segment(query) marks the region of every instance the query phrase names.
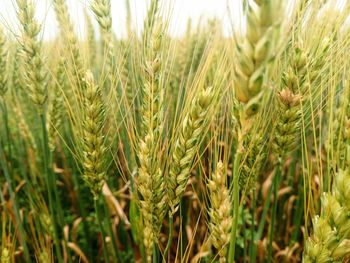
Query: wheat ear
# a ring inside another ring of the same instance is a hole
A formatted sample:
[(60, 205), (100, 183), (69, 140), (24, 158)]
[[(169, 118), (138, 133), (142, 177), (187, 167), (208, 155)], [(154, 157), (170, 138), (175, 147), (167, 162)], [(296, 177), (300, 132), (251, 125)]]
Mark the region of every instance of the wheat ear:
[(154, 243), (158, 238), (159, 233), (164, 216), (166, 207), (165, 199), (163, 174), (161, 169), (159, 160), (157, 155), (160, 150), (160, 145), (163, 120), (162, 117), (162, 88), (160, 84), (161, 49), (162, 33), (162, 25), (159, 20), (159, 23), (155, 23), (151, 31), (151, 37), (147, 46), (145, 57), (144, 84), (142, 89), (143, 93), (142, 118), (142, 136), (139, 142), (139, 150), (138, 154), (139, 160), (139, 175), (137, 181), (138, 190), (142, 198), (140, 202), (141, 206), (141, 210), (144, 226), (144, 243), (147, 255), (148, 262), (151, 262), (151, 257)]
[(95, 37), (95, 32), (92, 21), (91, 21), (90, 17), (87, 12), (86, 10), (85, 12), (85, 18), (87, 29), (87, 33), (86, 37), (88, 45), (88, 53), (89, 57), (90, 67), (92, 67), (96, 64), (96, 60), (97, 48)]
[(335, 176), (335, 180), (333, 184), (333, 188), (331, 193), (324, 193), (324, 194), (321, 200), (321, 216), (316, 216), (313, 220), (313, 234), (305, 241), (303, 260), (304, 263), (317, 263), (342, 262), (350, 252), (350, 220), (348, 216), (350, 212), (350, 172), (348, 168), (347, 170), (340, 170)]
[(99, 86), (95, 85), (92, 73), (88, 71), (83, 79), (85, 83), (84, 102), (84, 119), (82, 123), (82, 136), (83, 140), (82, 145), (83, 163), (84, 173), (83, 178), (89, 187), (95, 199), (97, 199), (102, 189), (106, 174), (105, 169), (105, 160), (106, 148), (104, 144), (104, 138), (103, 131), (105, 120), (105, 113), (103, 105), (101, 91)]
[(39, 106), (43, 106), (47, 99), (46, 77), (47, 75), (44, 69), (44, 62), (42, 58), (42, 51), (41, 42), (39, 39), (39, 35), (41, 27), (35, 19), (35, 10), (33, 2), (30, 0), (17, 0), (18, 10), (18, 17), (22, 27), (22, 49), (24, 54), (25, 70), (25, 84), (28, 89), (30, 98), (32, 99), (33, 103)]
[(64, 111), (64, 100), (63, 96), (62, 91), (67, 83), (66, 81), (65, 66), (65, 61), (62, 57), (59, 62), (56, 74), (56, 80), (53, 86), (53, 90), (51, 100), (49, 114), (50, 125), (48, 130), (49, 146), (52, 152), (55, 149), (57, 133), (61, 125)]
[(237, 42), (236, 47), (236, 55), (238, 62), (235, 67), (234, 82), (235, 94), (238, 100), (245, 105), (245, 110), (247, 117), (255, 114), (259, 107), (260, 103), (260, 99), (264, 91), (263, 87), (266, 80), (266, 76), (268, 63), (274, 54), (274, 49), (276, 45), (275, 41), (276, 27), (279, 21), (276, 20), (281, 4), (273, 0), (256, 0), (248, 2), (247, 19), (247, 29), (246, 34), (242, 42)]
[(198, 149), (198, 144), (202, 138), (206, 123), (208, 119), (208, 114), (213, 96), (213, 88), (208, 88), (199, 92), (194, 99), (191, 104), (189, 111), (185, 116), (179, 129), (172, 154), (172, 161), (170, 167), (169, 174), (166, 179), (167, 184), (166, 188), (167, 194), (167, 199), (171, 214), (175, 214), (178, 208), (178, 205), (183, 194), (190, 176), (191, 169), (193, 164), (194, 157)]
[(71, 22), (69, 13), (67, 5), (65, 0), (53, 0), (53, 4), (59, 25), (62, 38), (66, 44), (67, 53), (69, 56), (70, 63), (73, 69), (73, 74), (77, 87), (81, 87), (81, 80), (83, 79), (86, 72), (82, 56), (81, 55), (78, 39), (74, 31), (73, 23)]
[(94, 13), (100, 27), (103, 41), (104, 45), (104, 53), (107, 57), (106, 73), (109, 81), (109, 85), (115, 90), (117, 78), (116, 72), (117, 73), (114, 45), (114, 38), (112, 28), (111, 4), (110, 0), (94, 0), (91, 5), (91, 8)]
[(287, 155), (291, 153), (294, 149), (300, 137), (301, 119), (301, 102), (302, 96), (298, 94), (294, 94), (288, 87), (278, 93), (277, 103), (278, 115), (277, 119), (277, 124), (275, 128), (274, 143), (273, 145), (275, 154), (276, 154), (279, 161), (280, 162), (285, 159)]
[(0, 97), (3, 97), (5, 94), (8, 88), (8, 84), (7, 67), (6, 69), (7, 63), (7, 57), (6, 38), (3, 30), (0, 26)]
[(228, 245), (230, 238), (230, 232), (232, 224), (231, 209), (232, 211), (231, 202), (231, 198), (228, 190), (226, 187), (226, 179), (224, 171), (224, 166), (221, 161), (217, 163), (216, 171), (212, 175), (211, 179), (208, 183), (209, 192), (209, 196), (211, 204), (209, 211), (209, 215), (210, 221), (209, 225), (210, 233), (210, 237), (212, 244), (218, 252), (220, 263), (226, 262), (227, 245)]

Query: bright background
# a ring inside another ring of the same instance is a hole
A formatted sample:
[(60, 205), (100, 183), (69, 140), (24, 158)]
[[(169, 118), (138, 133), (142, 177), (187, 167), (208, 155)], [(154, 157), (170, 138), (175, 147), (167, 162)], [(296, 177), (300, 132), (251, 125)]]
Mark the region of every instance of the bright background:
[[(232, 30), (232, 22), (238, 21), (240, 0), (161, 0), (164, 17), (170, 17), (166, 14), (171, 14), (170, 19), (170, 34), (177, 36), (185, 32), (188, 19), (190, 18), (194, 24), (209, 18), (218, 17), (223, 23), (223, 30), (225, 35), (229, 35)], [(55, 15), (52, 4), (52, 0), (33, 0), (36, 6), (37, 16), (38, 20), (43, 23), (43, 39), (52, 39), (57, 33), (57, 24)], [(84, 30), (85, 26), (84, 9), (89, 9), (89, 4), (90, 0), (66, 0), (70, 11), (71, 17), (75, 24), (77, 33), (81, 36), (85, 33)], [(13, 30), (18, 27), (16, 15), (16, 0), (0, 0), (0, 23), (6, 28)], [(112, 6), (113, 24), (113, 28), (118, 37), (125, 35), (126, 9), (125, 0), (111, 0)], [(130, 4), (133, 26), (137, 31), (141, 31), (144, 18), (150, 1), (148, 0), (129, 0)]]

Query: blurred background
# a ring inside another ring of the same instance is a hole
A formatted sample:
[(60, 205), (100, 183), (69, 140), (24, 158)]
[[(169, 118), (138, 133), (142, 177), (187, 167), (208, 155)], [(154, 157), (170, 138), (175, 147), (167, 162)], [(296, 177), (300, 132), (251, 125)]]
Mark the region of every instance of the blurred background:
[[(169, 29), (169, 33), (174, 36), (180, 36), (185, 32), (189, 19), (194, 26), (211, 18), (219, 18), (222, 22), (222, 28), (225, 35), (230, 35), (232, 31), (232, 26), (239, 21), (241, 0), (169, 0), (161, 2), (163, 3), (162, 9), (167, 18), (170, 13)], [(113, 28), (118, 38), (120, 38), (126, 35), (126, 15), (127, 5), (129, 2), (133, 25), (137, 32), (141, 32), (149, 0), (112, 0)], [(33, 0), (36, 6), (37, 17), (45, 27), (43, 31), (43, 39), (51, 39), (56, 36), (57, 30), (57, 23), (52, 5), (52, 0)], [(88, 8), (89, 4), (89, 0), (67, 0), (71, 16), (76, 27), (77, 33), (83, 37), (85, 28), (84, 10), (88, 10), (91, 16), (93, 16)], [(9, 29), (14, 30), (17, 26), (15, 0), (0, 0), (0, 23)]]

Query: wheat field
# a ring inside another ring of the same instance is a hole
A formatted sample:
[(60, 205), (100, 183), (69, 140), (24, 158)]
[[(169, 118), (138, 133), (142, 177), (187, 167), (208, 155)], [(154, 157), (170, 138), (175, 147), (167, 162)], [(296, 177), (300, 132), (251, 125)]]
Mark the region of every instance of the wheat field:
[(79, 36), (66, 0), (50, 0), (51, 5), (59, 30), (54, 39), (42, 39), (44, 24), (37, 19), (36, 12), (40, 1), (14, 0), (18, 30), (1, 20), (0, 29), (0, 263), (24, 262), (57, 263), (89, 262), (138, 263), (187, 262), (191, 263), (276, 262), (333, 263), (350, 261), (350, 0), (241, 0), (240, 26), (233, 26), (230, 36), (223, 33), (223, 21), (219, 19), (203, 19), (199, 24), (189, 22), (186, 31), (182, 36), (173, 36), (169, 27), (171, 14), (166, 10), (167, 0), (150, 0), (141, 32), (132, 25), (129, 0), (125, 0), (127, 19), (124, 37), (116, 37), (110, 0), (89, 0), (85, 11), (85, 36)]

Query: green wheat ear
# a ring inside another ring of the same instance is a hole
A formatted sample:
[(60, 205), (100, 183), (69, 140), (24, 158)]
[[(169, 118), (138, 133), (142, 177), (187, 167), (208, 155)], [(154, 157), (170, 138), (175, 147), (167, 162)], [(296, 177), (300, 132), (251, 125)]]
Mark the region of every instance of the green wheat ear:
[(145, 55), (145, 60), (142, 93), (142, 128), (139, 141), (138, 150), (139, 165), (137, 183), (137, 187), (141, 197), (140, 204), (140, 209), (144, 224), (143, 237), (148, 262), (151, 262), (152, 251), (154, 245), (157, 241), (166, 209), (165, 194), (163, 175), (161, 168), (161, 164), (157, 156), (160, 151), (160, 146), (163, 121), (162, 109), (163, 105), (162, 97), (163, 88), (160, 83), (161, 71), (161, 49), (163, 26), (159, 19), (153, 23), (147, 44), (148, 49)]
[(321, 200), (321, 216), (316, 216), (313, 220), (313, 234), (306, 240), (303, 261), (305, 263), (311, 263), (315, 262), (319, 263), (338, 262), (344, 262), (345, 257), (349, 255), (350, 251), (350, 220), (348, 215), (350, 214), (350, 172), (348, 168), (347, 170), (340, 170), (335, 176), (332, 192), (324, 194)]
[(41, 30), (41, 27), (35, 19), (35, 9), (32, 0), (17, 0), (17, 4), (19, 9), (18, 13), (18, 17), (22, 27), (21, 29), (22, 37), (22, 48), (25, 66), (25, 85), (29, 92), (29, 95), (33, 103), (39, 106), (43, 106), (47, 99), (47, 74), (44, 70), (44, 64), (42, 50), (42, 44), (38, 37)]
[(0, 28), (0, 97), (4, 96), (8, 88), (7, 66), (7, 62), (6, 64), (7, 59), (7, 55), (6, 38), (4, 33), (1, 27)]
[(51, 151), (55, 150), (57, 134), (62, 124), (62, 120), (64, 111), (65, 111), (64, 106), (64, 99), (63, 95), (62, 90), (65, 90), (66, 83), (65, 64), (64, 59), (60, 59), (57, 70), (56, 75), (56, 81), (53, 85), (53, 91), (51, 95), (51, 101), (49, 109), (49, 121), (50, 125), (48, 130), (49, 144)]
[(105, 120), (105, 114), (100, 87), (95, 84), (92, 73), (88, 71), (83, 79), (86, 89), (84, 93), (84, 119), (82, 123), (82, 136), (83, 140), (82, 145), (83, 164), (84, 172), (83, 179), (89, 187), (94, 197), (97, 198), (101, 191), (106, 176), (105, 157), (107, 149), (104, 144), (104, 135), (103, 131)]
[(208, 114), (214, 93), (213, 88), (208, 88), (203, 90), (196, 96), (191, 105), (189, 111), (185, 116), (179, 130), (175, 142), (169, 174), (166, 179), (167, 185), (166, 189), (167, 191), (168, 204), (173, 215), (178, 209), (178, 205), (187, 185), (189, 179), (194, 157), (198, 149), (198, 144), (202, 137), (205, 126), (208, 119)]
[(301, 119), (301, 102), (302, 96), (298, 94), (294, 94), (288, 87), (279, 92), (277, 100), (278, 117), (277, 124), (275, 128), (274, 142), (273, 144), (274, 152), (280, 162), (285, 159), (287, 155), (291, 153), (294, 149), (300, 137)]
[(238, 61), (234, 71), (234, 83), (235, 95), (238, 100), (245, 105), (245, 108), (247, 117), (254, 115), (258, 110), (251, 111), (251, 107), (258, 109), (266, 80), (267, 64), (273, 55), (273, 51), (276, 45), (275, 40), (276, 25), (280, 24), (276, 19), (281, 6), (277, 1), (271, 0), (260, 1), (256, 0), (254, 1), (249, 1), (247, 13), (247, 31), (245, 36), (242, 41), (239, 41), (236, 46), (236, 57)]
[(217, 163), (216, 171), (212, 175), (211, 181), (210, 179), (207, 185), (209, 189), (209, 197), (211, 202), (211, 206), (209, 210), (209, 215), (210, 221), (209, 225), (210, 233), (210, 239), (213, 245), (218, 252), (220, 263), (226, 262), (227, 245), (228, 245), (230, 238), (230, 232), (232, 224), (231, 209), (232, 209), (230, 200), (231, 198), (228, 190), (226, 187), (226, 177), (224, 171), (224, 166), (221, 161)]

